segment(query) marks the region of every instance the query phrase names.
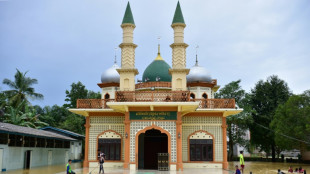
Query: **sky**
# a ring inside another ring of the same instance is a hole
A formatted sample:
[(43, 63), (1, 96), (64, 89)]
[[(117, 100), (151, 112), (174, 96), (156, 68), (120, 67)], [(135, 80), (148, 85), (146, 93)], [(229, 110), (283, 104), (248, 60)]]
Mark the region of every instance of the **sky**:
[[(122, 41), (122, 33), (121, 24), (128, 0), (4, 0), (0, 0), (0, 90), (9, 90), (7, 86), (2, 83), (4, 77), (13, 80), (16, 68), (23, 72), (28, 71), (27, 75), (38, 80), (38, 84), (33, 86), (37, 92), (44, 95), (44, 99), (31, 101), (33, 105), (61, 105), (65, 103), (65, 90), (70, 90), (70, 85), (75, 82), (81, 81), (89, 90), (100, 91), (96, 83), (100, 83), (101, 75), (104, 71), (113, 65), (115, 49)], [(199, 45), (198, 54), (199, 65), (203, 66), (210, 72), (213, 79), (217, 79), (219, 85), (223, 87), (227, 83), (240, 79), (242, 88), (249, 92), (259, 80), (265, 80), (272, 75), (277, 75), (286, 82), (293, 93), (299, 94), (306, 90), (310, 89), (310, 70), (309, 66), (310, 54), (310, 0), (304, 0), (196, 0), (180, 0), (181, 7), (186, 25), (184, 42), (190, 45), (187, 49), (187, 68), (192, 67), (195, 62), (196, 46)], [(140, 71), (136, 79), (142, 79), (143, 70), (154, 60), (157, 55), (158, 36), (160, 36), (161, 54), (167, 63), (171, 65), (172, 51), (169, 45), (173, 43), (173, 30), (171, 26), (177, 0), (130, 0), (131, 8), (136, 26), (134, 33), (134, 43), (138, 45), (136, 49), (136, 68)], [(116, 52), (118, 64), (120, 66), (120, 48)]]

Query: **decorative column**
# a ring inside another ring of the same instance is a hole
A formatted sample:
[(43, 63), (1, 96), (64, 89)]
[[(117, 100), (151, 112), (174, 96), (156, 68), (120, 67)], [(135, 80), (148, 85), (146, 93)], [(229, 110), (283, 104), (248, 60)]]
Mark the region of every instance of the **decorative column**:
[(89, 167), (89, 163), (88, 158), (89, 160), (88, 156), (89, 152), (89, 128), (91, 127), (90, 124), (90, 118), (88, 115), (86, 118), (86, 124), (84, 125), (85, 127), (85, 153), (84, 158), (83, 167)]
[(177, 170), (181, 170), (183, 171), (182, 154), (182, 117), (181, 112), (177, 112), (177, 117), (176, 126), (177, 132), (176, 134), (177, 138), (176, 136), (177, 142)]
[(125, 128), (125, 154), (124, 165), (124, 169), (129, 169), (130, 152), (130, 127), (129, 112), (126, 112), (125, 115), (125, 122), (124, 120)]
[(227, 129), (226, 121), (226, 117), (222, 117), (222, 128), (223, 144), (223, 169), (227, 169), (228, 168), (227, 155), (227, 140), (226, 127)]
[(179, 2), (178, 3), (176, 9), (171, 27), (173, 28), (174, 32), (174, 43), (169, 46), (172, 48), (172, 69), (169, 69), (169, 73), (171, 74), (172, 78), (172, 90), (175, 91), (186, 91), (187, 89), (187, 85), (186, 76), (189, 72), (189, 69), (186, 69), (186, 49), (188, 46), (184, 41), (184, 28), (186, 27)]
[(134, 21), (129, 2), (128, 2), (124, 17), (121, 26), (123, 30), (123, 41), (119, 46), (121, 49), (121, 68), (117, 70), (120, 75), (120, 90), (123, 91), (134, 91), (135, 89), (135, 77), (138, 73), (138, 71), (135, 67), (135, 49), (137, 45), (133, 43), (133, 33), (135, 26), (135, 25)]

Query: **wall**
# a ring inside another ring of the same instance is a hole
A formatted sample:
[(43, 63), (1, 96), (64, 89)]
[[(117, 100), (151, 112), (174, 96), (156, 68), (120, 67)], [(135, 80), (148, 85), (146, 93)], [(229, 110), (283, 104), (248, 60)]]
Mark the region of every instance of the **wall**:
[(189, 152), (188, 143), (188, 139), (189, 135), (195, 132), (195, 131), (202, 130), (206, 131), (214, 136), (214, 141), (215, 145), (213, 151), (214, 154), (215, 152), (215, 161), (218, 162), (222, 162), (223, 160), (223, 148), (222, 127), (222, 117), (199, 116), (198, 116), (186, 116), (182, 118), (182, 160), (185, 162), (189, 161), (188, 156), (188, 150)]
[(73, 160), (79, 160), (81, 159), (82, 147), (82, 141), (80, 140), (78, 141), (71, 141), (70, 144), (69, 158)]
[(24, 168), (24, 159), (25, 153), (27, 150), (31, 150), (31, 167), (46, 166), (48, 161), (48, 151), (53, 151), (53, 156), (52, 165), (62, 164), (66, 164), (65, 159), (65, 152), (70, 150), (67, 148), (44, 148), (24, 147), (10, 147), (7, 145), (0, 144), (0, 148), (4, 148), (3, 153), (3, 161), (2, 168), (8, 170), (20, 169)]
[(189, 87), (190, 92), (195, 94), (195, 98), (198, 99), (203, 99), (202, 95), (205, 93), (207, 94), (208, 98), (209, 99), (213, 99), (214, 97), (214, 92), (210, 89), (212, 88), (206, 87)]
[(124, 117), (122, 116), (96, 116), (94, 117), (90, 117), (90, 122), (89, 141), (89, 158), (88, 156), (89, 161), (97, 160), (97, 139), (98, 135), (107, 130), (113, 130), (118, 133), (122, 135), (123, 139), (122, 140), (122, 158), (120, 159), (124, 160), (124, 136), (125, 138)]

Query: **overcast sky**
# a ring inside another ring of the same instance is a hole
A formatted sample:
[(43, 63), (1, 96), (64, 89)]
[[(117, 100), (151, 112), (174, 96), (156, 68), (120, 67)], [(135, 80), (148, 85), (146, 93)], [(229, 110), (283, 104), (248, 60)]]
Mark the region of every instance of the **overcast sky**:
[[(4, 78), (13, 79), (17, 68), (23, 72), (29, 71), (27, 75), (38, 80), (39, 84), (34, 85), (36, 92), (44, 94), (44, 100), (31, 102), (42, 106), (56, 104), (60, 105), (64, 104), (65, 90), (70, 88), (71, 83), (81, 81), (89, 90), (100, 91), (98, 85), (102, 72), (113, 65), (114, 50), (122, 41), (122, 30), (120, 26), (126, 8), (127, 0), (6, 0), (0, 0), (0, 91), (9, 89), (1, 83)], [(181, 6), (186, 25), (185, 32), (185, 41), (189, 46), (187, 50), (187, 68), (193, 66), (195, 62), (195, 46), (199, 45), (198, 56), (199, 64), (205, 67), (211, 72), (212, 78), (217, 79), (219, 85), (223, 86), (231, 81), (241, 79), (241, 85), (248, 93), (258, 80), (265, 79), (269, 76), (275, 74), (287, 82), (293, 93), (298, 94), (310, 88), (310, 70), (309, 66), (310, 54), (310, 0), (304, 0), (180, 0)], [(136, 66), (140, 73), (136, 78), (141, 79), (143, 72), (147, 65), (151, 63), (156, 56), (157, 50), (157, 37), (161, 35), (161, 56), (171, 65), (172, 50), (169, 45), (173, 43), (173, 31), (171, 25), (176, 5), (178, 0), (130, 0), (131, 6), (136, 26), (134, 33), (134, 43), (138, 45), (136, 52)], [(118, 63), (120, 66), (120, 48), (117, 52)]]

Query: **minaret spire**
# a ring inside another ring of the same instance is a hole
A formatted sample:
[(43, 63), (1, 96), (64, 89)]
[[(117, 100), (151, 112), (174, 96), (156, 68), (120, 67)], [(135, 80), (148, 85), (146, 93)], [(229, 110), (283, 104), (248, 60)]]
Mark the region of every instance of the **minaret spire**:
[(122, 24), (128, 23), (133, 24), (135, 25), (133, 17), (131, 10), (129, 1), (128, 1), (125, 13), (123, 19)]
[(179, 1), (178, 1), (174, 16), (172, 24), (178, 23), (182, 23), (185, 24), (182, 12)]

